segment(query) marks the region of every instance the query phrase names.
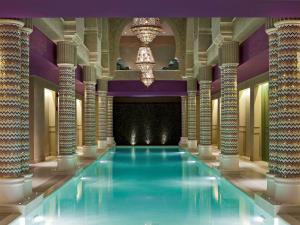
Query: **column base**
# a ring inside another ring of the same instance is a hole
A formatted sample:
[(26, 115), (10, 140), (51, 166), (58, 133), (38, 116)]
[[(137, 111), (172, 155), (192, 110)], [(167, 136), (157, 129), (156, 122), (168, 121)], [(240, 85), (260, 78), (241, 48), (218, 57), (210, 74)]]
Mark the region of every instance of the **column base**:
[(220, 154), (220, 160), (219, 158), (220, 164), (220, 169), (223, 171), (238, 171), (239, 169), (239, 156), (237, 155), (228, 155)]
[(107, 141), (105, 140), (98, 140), (97, 144), (97, 148), (100, 149), (105, 149), (107, 146)]
[(274, 174), (267, 173), (266, 175), (267, 181), (267, 195), (271, 197), (274, 197), (275, 193), (275, 178)]
[(32, 195), (32, 178), (33, 174), (27, 174), (25, 175), (24, 176), (24, 197), (28, 197)]
[(95, 145), (91, 146), (83, 146), (82, 151), (83, 154), (81, 155), (84, 157), (89, 157), (93, 158), (97, 157), (97, 146)]
[(76, 170), (77, 166), (77, 155), (73, 154), (74, 155), (59, 155), (57, 158), (57, 171), (60, 172), (74, 172)]
[(114, 137), (107, 137), (107, 145), (110, 146), (115, 146), (116, 144), (116, 143), (114, 139)]
[(181, 137), (180, 139), (179, 146), (186, 146), (188, 143), (188, 137)]
[(215, 146), (211, 145), (198, 145), (198, 153), (200, 154), (197, 156), (201, 159), (215, 159), (215, 156), (212, 155), (213, 151), (217, 148)]
[(280, 178), (276, 177), (274, 178), (275, 184), (275, 200), (282, 203), (295, 204), (300, 204), (300, 178)]
[(8, 204), (17, 203), (23, 200), (24, 198), (24, 177), (20, 177), (22, 178), (0, 178), (0, 204)]
[(195, 150), (197, 149), (197, 140), (188, 140), (188, 149)]

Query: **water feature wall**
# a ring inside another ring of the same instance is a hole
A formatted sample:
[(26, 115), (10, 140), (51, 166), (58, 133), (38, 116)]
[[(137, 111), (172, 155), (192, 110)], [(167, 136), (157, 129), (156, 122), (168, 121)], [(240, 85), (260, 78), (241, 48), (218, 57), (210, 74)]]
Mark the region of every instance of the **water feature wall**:
[(114, 97), (113, 112), (113, 119), (114, 123), (113, 128), (113, 134), (117, 145), (177, 145), (180, 139), (181, 131), (181, 108), (180, 97), (149, 97), (145, 98), (137, 97)]

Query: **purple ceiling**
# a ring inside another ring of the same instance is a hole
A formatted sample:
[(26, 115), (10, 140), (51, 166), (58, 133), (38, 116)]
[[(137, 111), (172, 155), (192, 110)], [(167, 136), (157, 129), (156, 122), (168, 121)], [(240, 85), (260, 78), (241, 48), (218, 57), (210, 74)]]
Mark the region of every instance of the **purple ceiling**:
[(280, 17), (287, 16), (291, 16), (295, 17), (299, 16), (300, 4), (300, 0), (212, 0), (187, 0), (183, 1), (165, 0), (151, 0), (145, 5), (145, 1), (135, 0), (112, 0), (108, 1), (100, 0), (87, 0), (83, 1), (65, 0), (5, 0), (1, 2), (0, 15), (2, 17), (89, 17), (93, 16), (110, 17), (121, 17), (144, 16), (182, 17), (193, 16), (264, 16), (262, 17), (271, 16)]

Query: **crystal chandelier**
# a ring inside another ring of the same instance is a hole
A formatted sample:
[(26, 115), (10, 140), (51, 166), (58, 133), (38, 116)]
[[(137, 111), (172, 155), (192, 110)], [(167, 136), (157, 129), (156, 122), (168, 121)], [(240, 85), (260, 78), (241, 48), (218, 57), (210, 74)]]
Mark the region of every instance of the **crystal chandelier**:
[(155, 37), (162, 31), (162, 29), (159, 18), (134, 18), (133, 21), (131, 28), (132, 31), (140, 40), (142, 42), (146, 45), (147, 45), (152, 42)]
[(139, 69), (142, 73), (145, 73), (149, 71), (150, 70), (152, 70), (155, 64), (155, 62), (150, 48), (143, 46), (145, 47), (140, 47), (138, 51), (136, 62), (136, 64)]
[(141, 78), (140, 79), (143, 84), (148, 88), (155, 80), (155, 78), (153, 74), (153, 71), (152, 70), (148, 70), (147, 72), (141, 74)]

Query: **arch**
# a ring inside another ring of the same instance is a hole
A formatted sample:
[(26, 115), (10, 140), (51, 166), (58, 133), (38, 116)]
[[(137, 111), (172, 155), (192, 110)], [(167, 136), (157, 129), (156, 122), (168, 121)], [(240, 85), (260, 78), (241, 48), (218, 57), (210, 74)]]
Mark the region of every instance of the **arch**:
[[(112, 25), (110, 34), (111, 34), (113, 44), (110, 44), (110, 52), (113, 53), (110, 57), (111, 66), (110, 66), (112, 74), (115, 74), (116, 68), (116, 59), (120, 57), (120, 42), (123, 30), (132, 21), (131, 17), (127, 19), (115, 19)], [(182, 55), (182, 42), (178, 28), (174, 22), (170, 19), (165, 18), (165, 19), (160, 20), (163, 22), (167, 23), (167, 24), (173, 32), (175, 41), (175, 55), (179, 60), (180, 66), (180, 70), (182, 70), (182, 66), (184, 63)]]

